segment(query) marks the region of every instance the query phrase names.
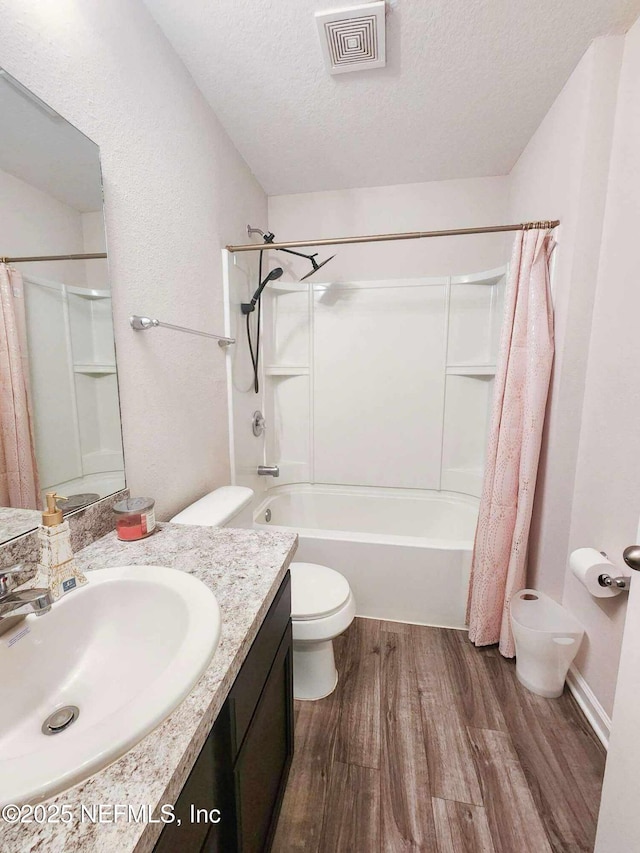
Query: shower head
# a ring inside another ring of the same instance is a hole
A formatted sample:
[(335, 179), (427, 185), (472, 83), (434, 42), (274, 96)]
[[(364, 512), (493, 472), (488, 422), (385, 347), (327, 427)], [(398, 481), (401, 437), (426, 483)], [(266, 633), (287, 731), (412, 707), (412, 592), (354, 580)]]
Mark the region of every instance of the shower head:
[(241, 313), (247, 315), (253, 312), (258, 301), (264, 289), (269, 282), (279, 279), (283, 274), (283, 268), (277, 267), (270, 271), (260, 284), (249, 303), (241, 303)]
[[(287, 248), (277, 249), (286, 253), (305, 258), (311, 262), (313, 268), (299, 280), (303, 281), (315, 273), (323, 266), (335, 257), (335, 255), (331, 256), (320, 263), (316, 262), (317, 253), (310, 255)], [(263, 240), (267, 247), (275, 241), (275, 235), (271, 232), (265, 232), (258, 228), (255, 228), (249, 225), (247, 228), (248, 235), (258, 234), (262, 236)], [(243, 313), (250, 313), (249, 310)], [(280, 275), (282, 274), (282, 270), (280, 270)]]
[(299, 281), (303, 281), (312, 275), (316, 272), (323, 266), (330, 261), (335, 257), (335, 255), (331, 256), (318, 264), (315, 260), (316, 255), (308, 256), (308, 257), (312, 264), (312, 269), (305, 275)]

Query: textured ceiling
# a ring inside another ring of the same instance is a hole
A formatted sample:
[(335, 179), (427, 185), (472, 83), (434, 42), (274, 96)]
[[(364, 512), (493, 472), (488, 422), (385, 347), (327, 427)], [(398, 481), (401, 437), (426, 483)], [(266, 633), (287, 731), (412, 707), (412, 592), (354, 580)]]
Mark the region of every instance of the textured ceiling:
[(505, 174), (509, 171), (594, 36), (624, 32), (640, 12), (640, 0), (391, 0), (387, 8), (387, 68), (330, 76), (324, 68), (313, 12), (349, 4), (342, 0), (144, 0), (219, 117), (233, 141), (269, 195), (275, 194)]

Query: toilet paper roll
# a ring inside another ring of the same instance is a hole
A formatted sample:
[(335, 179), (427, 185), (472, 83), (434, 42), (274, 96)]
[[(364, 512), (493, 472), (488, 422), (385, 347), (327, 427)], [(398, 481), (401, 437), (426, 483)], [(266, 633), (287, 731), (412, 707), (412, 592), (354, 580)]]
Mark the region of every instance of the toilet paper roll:
[(609, 560), (594, 548), (581, 548), (572, 552), (570, 556), (570, 566), (573, 573), (594, 597), (603, 598), (617, 596), (622, 590), (600, 585), (599, 577), (605, 573), (615, 578), (621, 574)]

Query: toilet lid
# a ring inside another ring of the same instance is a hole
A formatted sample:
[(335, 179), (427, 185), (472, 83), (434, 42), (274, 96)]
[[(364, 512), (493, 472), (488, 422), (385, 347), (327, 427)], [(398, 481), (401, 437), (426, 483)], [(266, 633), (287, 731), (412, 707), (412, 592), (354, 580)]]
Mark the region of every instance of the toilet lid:
[(330, 615), (341, 608), (346, 602), (350, 594), (350, 588), (346, 579), (336, 571), (318, 564), (294, 562), (290, 567), (291, 577), (292, 619), (315, 619)]

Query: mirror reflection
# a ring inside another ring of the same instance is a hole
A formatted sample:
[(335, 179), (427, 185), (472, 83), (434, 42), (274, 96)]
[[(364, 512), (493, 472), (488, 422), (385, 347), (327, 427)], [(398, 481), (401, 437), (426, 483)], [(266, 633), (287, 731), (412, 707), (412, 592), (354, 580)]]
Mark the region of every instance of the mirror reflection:
[(125, 483), (111, 302), (102, 207), (102, 188), (98, 146), (0, 68), (0, 110), (4, 120), (0, 148), (0, 507), (0, 543), (37, 526), (45, 492), (53, 490), (69, 499), (59, 503), (67, 513), (123, 488)]

